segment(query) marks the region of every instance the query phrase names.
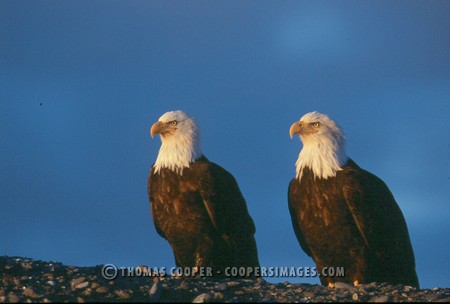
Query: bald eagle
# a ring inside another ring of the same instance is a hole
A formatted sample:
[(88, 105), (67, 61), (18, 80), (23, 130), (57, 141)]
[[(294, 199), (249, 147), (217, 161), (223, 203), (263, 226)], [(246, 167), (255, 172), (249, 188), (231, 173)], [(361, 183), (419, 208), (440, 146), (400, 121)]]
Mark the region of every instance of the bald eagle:
[(356, 284), (361, 284), (373, 282), (386, 282), (392, 284), (403, 284), (418, 287), (419, 284), (415, 268), (415, 260), (405, 219), (391, 192), (381, 179), (360, 167), (346, 155), (344, 134), (338, 125), (326, 115), (316, 112), (312, 112), (305, 115), (290, 127), (290, 137), (298, 133), (303, 145), (296, 164), (296, 176), (290, 182), (288, 192), (288, 203), (293, 227), (300, 246), (306, 254), (312, 257), (320, 274), (324, 267), (344, 267), (346, 277), (320, 277), (322, 285), (333, 286), (336, 281)]
[(148, 192), (153, 220), (157, 233), (168, 241), (173, 251), (177, 267), (212, 267), (212, 276), (223, 276), (225, 267), (258, 267), (259, 263), (256, 244), (254, 236), (255, 230), (254, 222), (249, 214), (245, 200), (234, 177), (222, 167), (208, 160), (201, 151), (200, 138), (200, 131), (195, 120), (182, 111), (170, 111), (161, 116), (157, 122), (152, 125), (150, 132), (151, 136), (160, 135), (162, 143), (156, 160), (148, 176)]

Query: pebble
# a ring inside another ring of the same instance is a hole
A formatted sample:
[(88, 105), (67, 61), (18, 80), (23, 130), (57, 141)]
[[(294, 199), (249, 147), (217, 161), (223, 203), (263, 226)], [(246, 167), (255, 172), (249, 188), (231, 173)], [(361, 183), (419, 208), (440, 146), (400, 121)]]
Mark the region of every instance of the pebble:
[(81, 289), (86, 288), (89, 284), (89, 282), (85, 282), (81, 283), (75, 286), (75, 289)]
[(344, 282), (335, 282), (334, 284), (334, 288), (340, 289), (344, 289), (344, 288), (352, 291), (356, 291), (357, 290), (354, 286)]
[(29, 287), (28, 287), (24, 289), (23, 294), (24, 296), (29, 297), (35, 299), (40, 297), (34, 290), (33, 288)]
[(12, 303), (16, 303), (21, 302), (21, 300), (15, 293), (11, 292), (10, 292), (8, 296), (8, 301)]
[(221, 291), (225, 291), (227, 289), (227, 285), (225, 284), (220, 284), (216, 286), (215, 289)]
[(87, 280), (86, 279), (85, 277), (81, 277), (76, 279), (71, 280), (70, 285), (72, 289), (72, 290), (76, 289), (78, 285), (83, 283)]
[(389, 296), (384, 295), (382, 296), (378, 296), (370, 299), (368, 302), (382, 303), (389, 302), (390, 299)]
[(210, 302), (212, 300), (212, 296), (208, 293), (203, 293), (199, 295), (191, 302), (194, 303), (203, 303)]
[(118, 298), (122, 300), (129, 299), (130, 297), (130, 293), (124, 290), (116, 290), (114, 293), (116, 294)]
[(220, 292), (216, 292), (215, 294), (214, 292), (214, 297), (217, 299), (223, 299), (224, 298), (224, 294)]
[(151, 288), (149, 293), (154, 296), (159, 294), (161, 290), (161, 285), (158, 279), (156, 277), (154, 281), (154, 282)]
[(315, 294), (313, 292), (307, 291), (303, 293), (304, 297), (311, 298), (315, 297)]
[(101, 286), (97, 288), (94, 290), (98, 293), (108, 293), (109, 291), (109, 289), (108, 288), (104, 286)]

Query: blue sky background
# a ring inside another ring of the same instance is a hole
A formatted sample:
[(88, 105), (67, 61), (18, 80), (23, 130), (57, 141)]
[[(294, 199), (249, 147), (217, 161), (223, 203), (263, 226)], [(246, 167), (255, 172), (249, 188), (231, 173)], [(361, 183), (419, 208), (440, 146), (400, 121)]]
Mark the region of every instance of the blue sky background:
[[(450, 1), (5, 1), (0, 3), (0, 255), (17, 255), (81, 266), (112, 263), (122, 266), (148, 265), (172, 267), (174, 263), (171, 248), (156, 232), (152, 223), (147, 195), (147, 174), (158, 152), (161, 140), (149, 136), (149, 127), (166, 111), (182, 109), (197, 119), (202, 131), (203, 151), (208, 158), (229, 170), (237, 179), (257, 227), (256, 237), (262, 266), (314, 266), (313, 261), (302, 252), (292, 229), (287, 204), (287, 189), (301, 145), (299, 138), (289, 139), (289, 126), (307, 112), (315, 110), (328, 114), (340, 124), (346, 133), (348, 154), (361, 166), (382, 178), (391, 189), (406, 218), (415, 252), (418, 273), (422, 287), (450, 287), (449, 203), (450, 199)], [(270, 281), (318, 283), (318, 278), (281, 278)]]

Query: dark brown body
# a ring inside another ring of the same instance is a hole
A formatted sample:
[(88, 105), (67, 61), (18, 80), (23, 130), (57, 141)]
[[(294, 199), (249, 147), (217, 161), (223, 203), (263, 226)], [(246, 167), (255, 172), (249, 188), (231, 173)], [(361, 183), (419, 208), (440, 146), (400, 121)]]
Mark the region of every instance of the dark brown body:
[(345, 277), (320, 277), (321, 283), (325, 285), (339, 281), (353, 284), (355, 280), (361, 284), (373, 282), (386, 282), (392, 284), (404, 284), (418, 287), (419, 285), (415, 269), (415, 260), (405, 220), (392, 194), (383, 181), (374, 175), (362, 169), (350, 159), (342, 170), (337, 172), (336, 176), (326, 179), (314, 178), (312, 171), (308, 168), (303, 171), (303, 176), (300, 183), (295, 177), (290, 183), (288, 194), (289, 208), (294, 229), (298, 240), (302, 248), (315, 261), (319, 274), (323, 267), (345, 267)]
[(182, 176), (168, 169), (163, 169), (155, 174), (153, 167), (149, 175), (148, 184), (148, 191), (153, 219), (157, 232), (164, 238), (168, 240), (173, 250), (177, 267), (213, 267), (213, 275), (223, 275), (224, 268), (237, 266), (254, 267), (259, 266), (256, 243), (254, 238), (255, 228), (254, 223), (248, 212), (246, 203), (233, 176), (224, 169), (202, 157), (183, 170)]

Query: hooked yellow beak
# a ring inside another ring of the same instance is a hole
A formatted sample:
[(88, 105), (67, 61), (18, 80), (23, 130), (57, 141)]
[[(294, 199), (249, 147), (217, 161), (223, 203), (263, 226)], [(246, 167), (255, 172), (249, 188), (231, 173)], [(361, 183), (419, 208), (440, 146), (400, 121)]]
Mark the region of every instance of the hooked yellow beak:
[(302, 128), (300, 124), (298, 123), (300, 122), (296, 122), (292, 124), (289, 131), (290, 137), (292, 139), (294, 134), (299, 134), (301, 132)]
[(156, 134), (160, 134), (163, 130), (163, 123), (158, 121), (159, 122), (154, 123), (151, 128), (150, 130), (150, 134), (153, 139)]

